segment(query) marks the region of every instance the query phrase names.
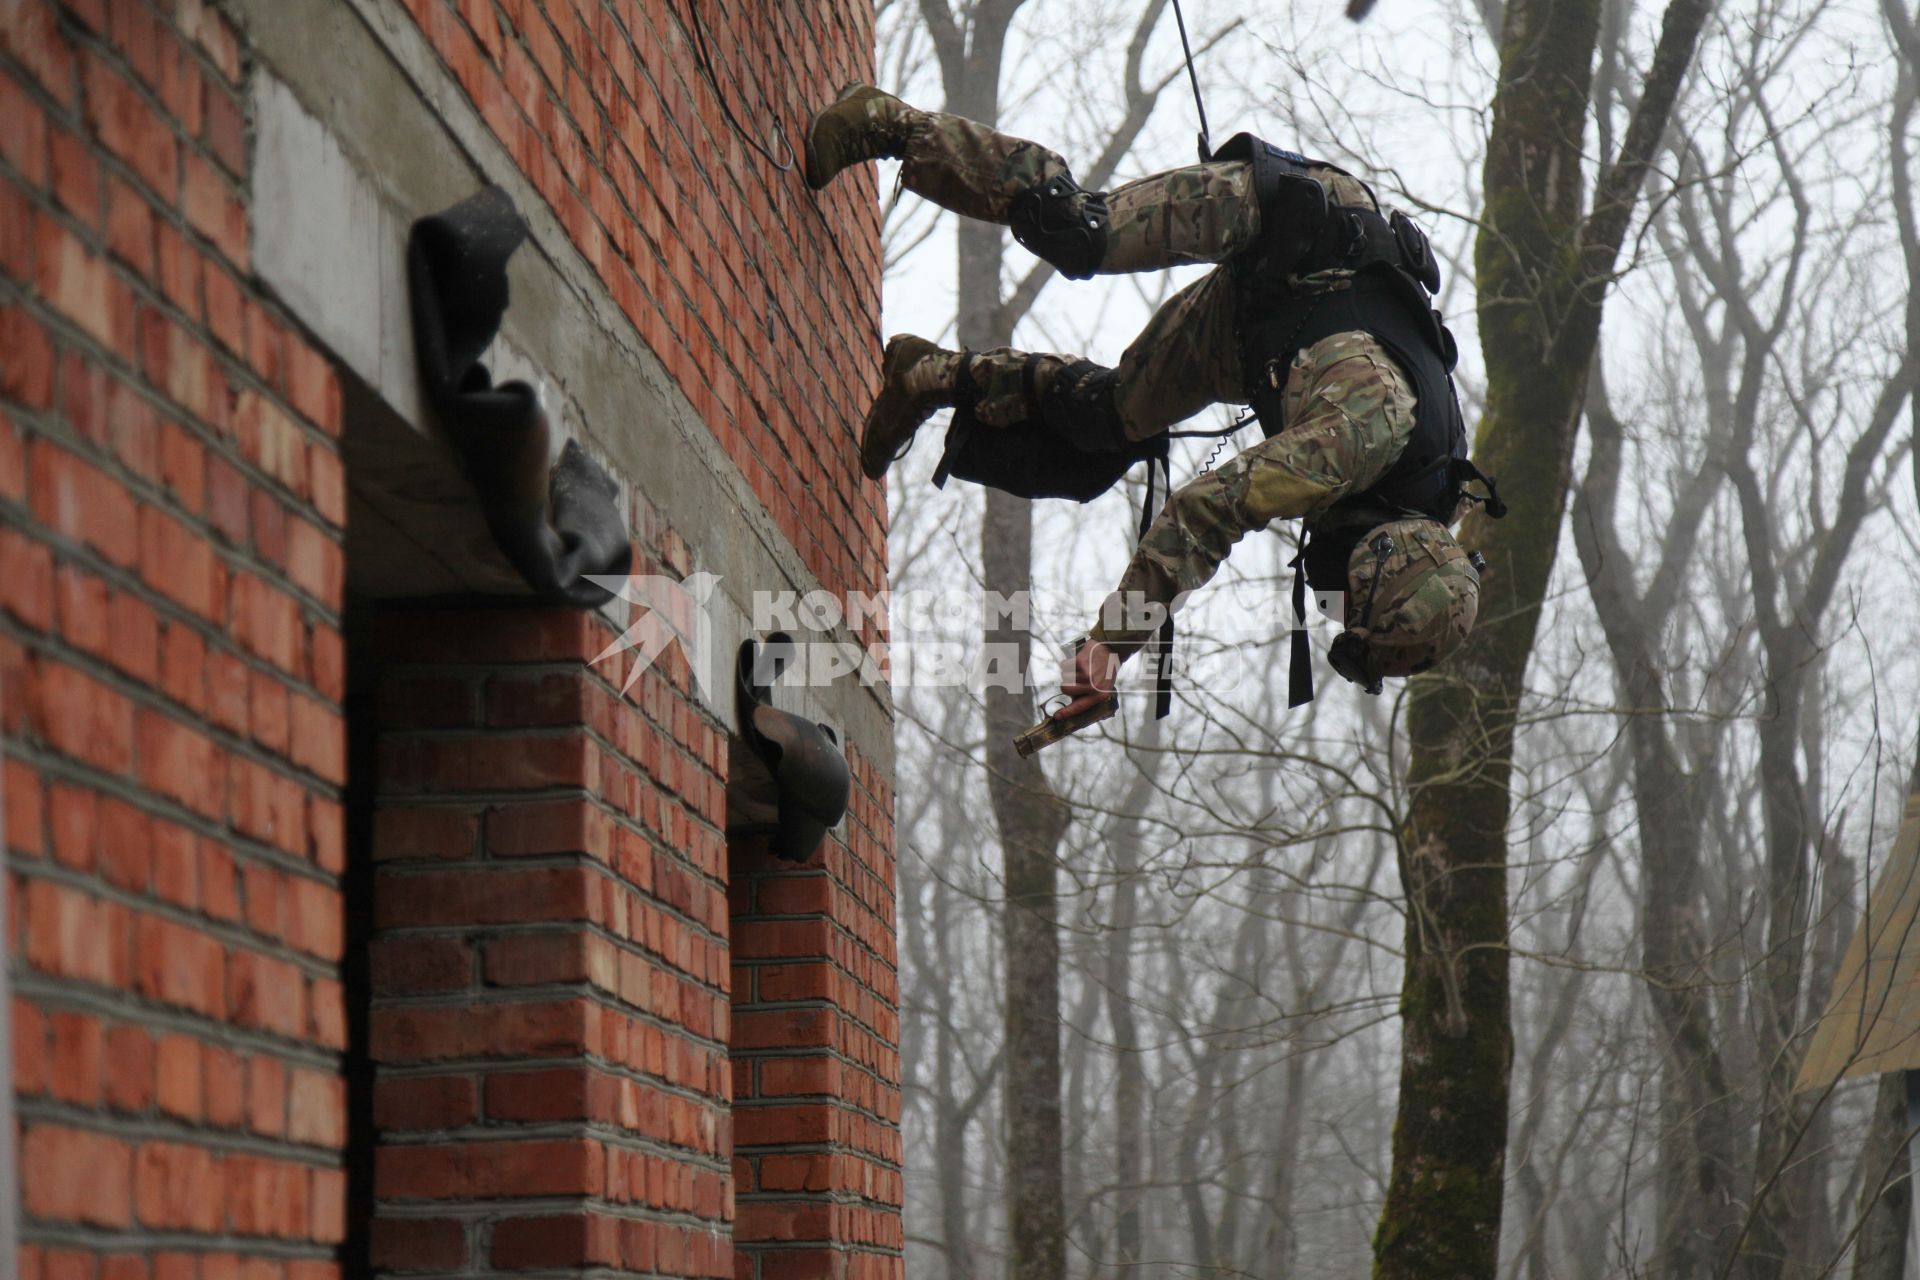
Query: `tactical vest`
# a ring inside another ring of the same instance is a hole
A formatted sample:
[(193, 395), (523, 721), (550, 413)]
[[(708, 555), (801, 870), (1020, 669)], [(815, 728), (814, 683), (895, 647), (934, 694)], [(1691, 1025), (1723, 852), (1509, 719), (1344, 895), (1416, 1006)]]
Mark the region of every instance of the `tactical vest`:
[[(1486, 479), (1469, 460), (1467, 434), (1451, 378), (1458, 348), (1430, 301), (1441, 279), (1426, 235), (1403, 214), (1328, 205), (1324, 187), (1309, 174), (1309, 166), (1331, 167), (1242, 133), (1221, 146), (1215, 159), (1250, 161), (1262, 212), (1262, 237), (1237, 260), (1240, 352), (1250, 402), (1268, 438), (1282, 430), (1286, 384), (1295, 354), (1334, 334), (1359, 330), (1373, 335), (1406, 374), (1416, 395), (1415, 426), (1398, 460), (1369, 490), (1347, 496), (1311, 523), (1303, 556), (1307, 582), (1317, 590), (1344, 591), (1351, 549), (1370, 527), (1417, 514), (1450, 525), (1469, 481)], [(1334, 270), (1353, 273), (1330, 288), (1302, 287), (1303, 279)], [(1488, 513), (1498, 518), (1506, 511), (1489, 482)]]

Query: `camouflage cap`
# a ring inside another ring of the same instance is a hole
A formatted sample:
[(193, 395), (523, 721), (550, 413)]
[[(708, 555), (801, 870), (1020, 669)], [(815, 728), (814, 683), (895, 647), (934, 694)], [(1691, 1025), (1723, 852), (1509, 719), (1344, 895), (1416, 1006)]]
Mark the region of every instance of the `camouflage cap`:
[[(1356, 544), (1348, 563), (1347, 630), (1367, 642), (1368, 666), (1376, 676), (1404, 676), (1427, 670), (1457, 649), (1472, 629), (1478, 611), (1479, 574), (1448, 530), (1433, 519), (1412, 518), (1375, 526)], [(1382, 561), (1373, 548), (1381, 533), (1391, 537), (1393, 549)]]

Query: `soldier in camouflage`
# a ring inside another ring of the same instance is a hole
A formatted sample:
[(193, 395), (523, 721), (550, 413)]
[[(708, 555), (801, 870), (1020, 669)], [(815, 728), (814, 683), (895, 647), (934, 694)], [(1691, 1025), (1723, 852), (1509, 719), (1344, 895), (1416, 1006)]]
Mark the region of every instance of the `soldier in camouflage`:
[[(1234, 161), (1189, 166), (1136, 180), (1103, 194), (1080, 191), (1056, 153), (957, 116), (923, 111), (858, 82), (814, 119), (806, 145), (807, 179), (817, 190), (850, 165), (879, 157), (902, 159), (901, 185), (953, 212), (1013, 227), (1017, 238), (1071, 277), (1151, 270), (1192, 263), (1227, 263), (1260, 236), (1262, 211), (1250, 162)], [(1157, 612), (1209, 580), (1240, 537), (1285, 516), (1313, 522), (1343, 498), (1364, 493), (1395, 464), (1414, 430), (1416, 398), (1411, 380), (1374, 334), (1355, 329), (1330, 335), (1296, 353), (1288, 370), (1280, 431), (1175, 491), (1145, 536), (1086, 643), (1062, 670), (1071, 715), (1108, 695), (1118, 665), (1147, 644)], [(1235, 272), (1217, 268), (1163, 304), (1110, 371), (1074, 356), (1003, 349), (972, 353), (946, 350), (922, 338), (900, 334), (886, 345), (881, 389), (860, 438), (863, 469), (876, 480), (909, 448), (918, 428), (939, 409), (961, 403), (979, 424), (1011, 430), (1045, 430), (1047, 397), (1097, 385), (1117, 437), (1146, 442), (1212, 404), (1248, 402), (1237, 324), (1240, 303)], [(1366, 643), (1371, 678), (1422, 671), (1457, 648), (1475, 621), (1479, 575), (1441, 521), (1422, 518), (1385, 522), (1357, 542), (1349, 562), (1346, 626)], [(1309, 169), (1333, 206), (1380, 210), (1366, 184), (1336, 168)], [(1106, 224), (1091, 254), (1073, 231), (1078, 219)], [(1342, 280), (1309, 278), (1306, 287), (1340, 288)]]
[[(1414, 423), (1414, 397), (1396, 363), (1364, 332), (1348, 332), (1328, 337), (1296, 356), (1287, 383), (1286, 429), (1177, 489), (1145, 535), (1090, 635), (1121, 662), (1145, 645), (1157, 620), (1153, 606), (1167, 606), (1207, 582), (1243, 535), (1287, 516), (1312, 520), (1346, 495), (1366, 491), (1396, 460)], [(1357, 542), (1348, 561), (1347, 625), (1368, 643), (1376, 676), (1404, 676), (1427, 668), (1447, 655), (1471, 629), (1478, 606), (1478, 573), (1446, 528), (1434, 520), (1419, 518), (1383, 523)], [(1393, 550), (1381, 557), (1373, 549), (1381, 533), (1388, 534)], [(1097, 649), (1081, 661), (1090, 667), (1102, 657)]]

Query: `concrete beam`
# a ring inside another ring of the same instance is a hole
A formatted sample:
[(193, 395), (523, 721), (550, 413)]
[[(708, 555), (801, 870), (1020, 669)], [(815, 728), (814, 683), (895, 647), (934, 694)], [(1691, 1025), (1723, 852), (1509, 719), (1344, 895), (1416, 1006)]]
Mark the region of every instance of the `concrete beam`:
[[(821, 588), (740, 473), (403, 10), (372, 0), (234, 0), (261, 67), (254, 76), (254, 261), (260, 276), (363, 385), (371, 401), (349, 416), (349, 465), (357, 507), (426, 554), (419, 581), (499, 593), (518, 585), (489, 543), (471, 537), (479, 518), (447, 448), (422, 410), (407, 322), (403, 255), (406, 228), (415, 217), (449, 206), (490, 181), (505, 188), (530, 224), (530, 239), (509, 264), (511, 303), (491, 361), (498, 376), (520, 376), (544, 386), (557, 444), (576, 437), (621, 483), (636, 490), (694, 548), (695, 568), (721, 576), (709, 615), (719, 653), (730, 654), (750, 631), (752, 592)], [(846, 678), (830, 689), (781, 690), (779, 704), (827, 723), (889, 771), (893, 760), (891, 691)], [(733, 722), (731, 682), (723, 679), (703, 699), (724, 722)], [(404, 573), (355, 586), (418, 594)]]

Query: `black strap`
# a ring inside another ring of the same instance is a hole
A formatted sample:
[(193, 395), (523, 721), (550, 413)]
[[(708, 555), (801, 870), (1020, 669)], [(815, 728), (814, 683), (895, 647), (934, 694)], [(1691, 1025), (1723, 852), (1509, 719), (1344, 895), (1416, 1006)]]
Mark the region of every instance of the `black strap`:
[(1457, 474), (1462, 484), (1473, 480), (1484, 485), (1489, 493), (1483, 500), (1477, 495), (1468, 495), (1485, 503), (1488, 516), (1493, 519), (1503, 519), (1509, 509), (1500, 497), (1494, 479), (1488, 476), (1469, 459), (1456, 459)]
[(950, 475), (953, 459), (957, 452), (964, 446), (966, 438), (971, 432), (971, 422), (955, 421), (948, 431), (942, 455), (932, 476), (932, 484), (938, 489), (942, 489)]
[[(1173, 689), (1172, 670), (1175, 630), (1173, 611), (1170, 602), (1165, 618), (1150, 643), (1149, 648), (1156, 669), (1155, 718), (1160, 721), (1170, 715)], [(1157, 513), (1155, 501), (1155, 479), (1157, 467), (1162, 491), (1171, 496), (1170, 457), (1168, 449), (1163, 443), (1159, 451), (1147, 457), (1147, 482), (1138, 529), (1137, 542), (1144, 540)]]
[(1289, 710), (1314, 700), (1314, 689), (1311, 648), (1306, 627), (1306, 598), (1305, 549), (1304, 544), (1291, 563), (1295, 573), (1292, 591), (1292, 603), (1295, 616), (1295, 626), (1292, 632), (1289, 666)]
[(1235, 434), (1245, 426), (1257, 420), (1257, 414), (1250, 411), (1239, 416), (1227, 426), (1212, 429), (1172, 430), (1162, 433), (1166, 440), (1190, 439), (1209, 439), (1224, 440)]
[(1449, 486), (1436, 484), (1436, 479), (1447, 477), (1456, 460), (1452, 455), (1441, 453), (1422, 463), (1410, 456), (1413, 451), (1409, 446), (1384, 477), (1362, 495), (1371, 502), (1383, 503), (1402, 512), (1417, 512), (1445, 522), (1452, 512), (1429, 509), (1435, 493), (1445, 494)]
[(955, 376), (953, 396), (953, 417), (945, 439), (943, 451), (932, 478), (935, 488), (943, 489), (956, 458), (963, 449), (977, 422), (969, 411), (977, 398), (970, 374), (975, 355), (971, 350), (963, 350)]

